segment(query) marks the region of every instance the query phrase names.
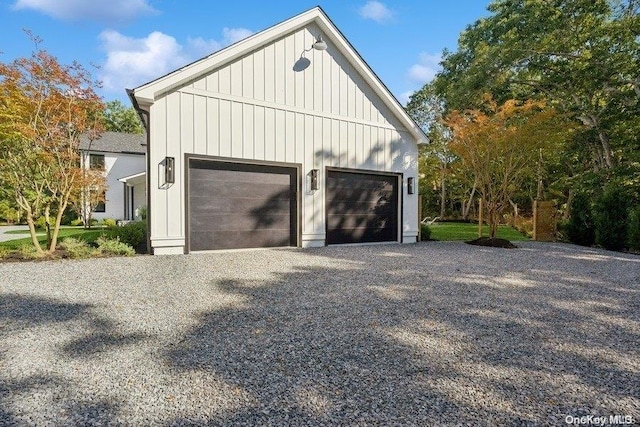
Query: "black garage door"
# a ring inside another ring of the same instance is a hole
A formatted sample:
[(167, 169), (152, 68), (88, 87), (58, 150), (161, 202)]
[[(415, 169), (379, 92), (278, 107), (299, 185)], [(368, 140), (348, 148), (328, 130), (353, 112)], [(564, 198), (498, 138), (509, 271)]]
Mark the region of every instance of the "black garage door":
[(330, 170), (327, 173), (327, 244), (398, 241), (398, 175), (382, 175)]
[(283, 246), (297, 246), (297, 204), (296, 200), (297, 168), (262, 165), (244, 164), (195, 159), (190, 159), (188, 189), (189, 247), (190, 251), (224, 249)]

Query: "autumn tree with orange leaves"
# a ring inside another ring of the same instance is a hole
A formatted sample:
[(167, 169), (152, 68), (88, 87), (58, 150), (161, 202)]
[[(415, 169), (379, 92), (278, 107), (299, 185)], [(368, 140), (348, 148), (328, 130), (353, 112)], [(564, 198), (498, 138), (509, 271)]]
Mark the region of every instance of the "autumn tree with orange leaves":
[[(103, 107), (102, 101), (94, 91), (95, 84), (89, 72), (76, 62), (69, 65), (60, 64), (54, 56), (39, 48), (39, 40), (32, 38), (37, 47), (30, 57), (19, 58), (8, 64), (0, 63), (0, 178), (11, 191), (17, 204), (23, 212), (28, 224), (32, 241), (40, 254), (55, 251), (62, 216), (72, 199), (86, 183), (83, 171), (80, 165), (80, 135), (84, 134), (93, 140), (99, 136)], [(36, 236), (35, 221), (40, 215), (45, 217), (49, 239), (46, 250), (41, 247)]]
[(458, 156), (464, 168), (472, 172), (479, 193), (483, 200), (490, 231), (490, 238), (495, 238), (497, 230), (502, 214), (528, 174), (535, 173), (541, 150), (552, 150), (562, 143), (572, 131), (572, 127), (567, 120), (552, 108), (545, 106), (543, 102), (533, 101), (520, 102), (509, 100), (499, 106), (490, 98), (486, 96), (483, 110), (477, 109), (462, 112), (454, 111), (447, 117), (446, 122), (451, 129), (453, 136), (449, 149)]

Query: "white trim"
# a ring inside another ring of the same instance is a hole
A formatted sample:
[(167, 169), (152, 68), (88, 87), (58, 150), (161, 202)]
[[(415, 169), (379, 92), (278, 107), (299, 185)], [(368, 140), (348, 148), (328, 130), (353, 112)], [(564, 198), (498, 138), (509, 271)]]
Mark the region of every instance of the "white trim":
[(126, 183), (131, 180), (137, 178), (141, 177), (146, 175), (146, 172), (141, 172), (121, 178), (118, 179), (119, 182)]
[(365, 125), (384, 129), (393, 130), (399, 132), (409, 132), (406, 128), (399, 128), (390, 124), (370, 121), (362, 119), (347, 117), (335, 114), (321, 112), (288, 105), (279, 104), (272, 102), (260, 100), (228, 94), (216, 93), (200, 89), (186, 87), (180, 89), (179, 92), (195, 95), (204, 96), (210, 98), (236, 102), (249, 105), (255, 105), (281, 111), (297, 113), (317, 117), (330, 119)]

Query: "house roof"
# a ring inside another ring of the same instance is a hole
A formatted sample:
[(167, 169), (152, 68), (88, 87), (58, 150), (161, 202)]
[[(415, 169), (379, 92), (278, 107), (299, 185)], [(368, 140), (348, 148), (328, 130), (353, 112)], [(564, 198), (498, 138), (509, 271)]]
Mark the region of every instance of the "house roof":
[(144, 134), (135, 134), (116, 132), (103, 132), (99, 139), (90, 141), (86, 135), (83, 135), (80, 140), (80, 149), (86, 151), (106, 152), (113, 153), (144, 154), (146, 151), (145, 147), (146, 139)]
[(336, 48), (351, 64), (364, 80), (374, 91), (402, 124), (412, 135), (418, 143), (429, 143), (428, 138), (416, 123), (406, 112), (402, 106), (319, 6), (309, 10), (233, 44), (212, 54), (132, 90), (127, 90), (135, 107), (147, 110), (158, 98), (179, 88), (198, 78), (206, 75), (218, 68), (233, 61), (274, 41), (311, 23), (315, 23), (321, 29), (324, 41), (331, 41)]

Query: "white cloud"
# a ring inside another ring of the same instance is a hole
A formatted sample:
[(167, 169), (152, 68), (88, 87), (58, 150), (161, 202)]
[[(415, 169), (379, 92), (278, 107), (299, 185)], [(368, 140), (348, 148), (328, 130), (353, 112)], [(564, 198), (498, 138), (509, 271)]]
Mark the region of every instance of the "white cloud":
[(381, 2), (374, 0), (370, 0), (363, 6), (359, 10), (360, 16), (366, 19), (370, 19), (379, 23), (385, 23), (391, 20), (394, 16), (394, 12)]
[(141, 15), (146, 15), (158, 12), (148, 4), (148, 0), (94, 0), (90, 1), (86, 0), (17, 0), (14, 5), (14, 9), (18, 10), (29, 9), (37, 11), (50, 16), (54, 18), (73, 21), (84, 20), (90, 20), (109, 23), (118, 22), (129, 20)]
[(415, 91), (414, 90), (410, 90), (402, 93), (399, 96), (398, 100), (404, 107), (408, 103), (409, 99), (413, 94)]
[(172, 36), (156, 31), (143, 38), (136, 38), (128, 37), (114, 30), (108, 30), (101, 33), (100, 38), (107, 57), (102, 67), (100, 78), (106, 91), (120, 91), (138, 86), (161, 76), (222, 48), (251, 34), (250, 30), (239, 28), (224, 28), (221, 40), (206, 40), (200, 37), (187, 39), (186, 44), (182, 45)]
[(440, 63), (442, 57), (438, 54), (433, 55), (426, 53), (421, 53), (418, 62), (410, 67), (408, 71), (408, 76), (411, 81), (423, 85), (432, 80), (440, 69), (439, 61)]

